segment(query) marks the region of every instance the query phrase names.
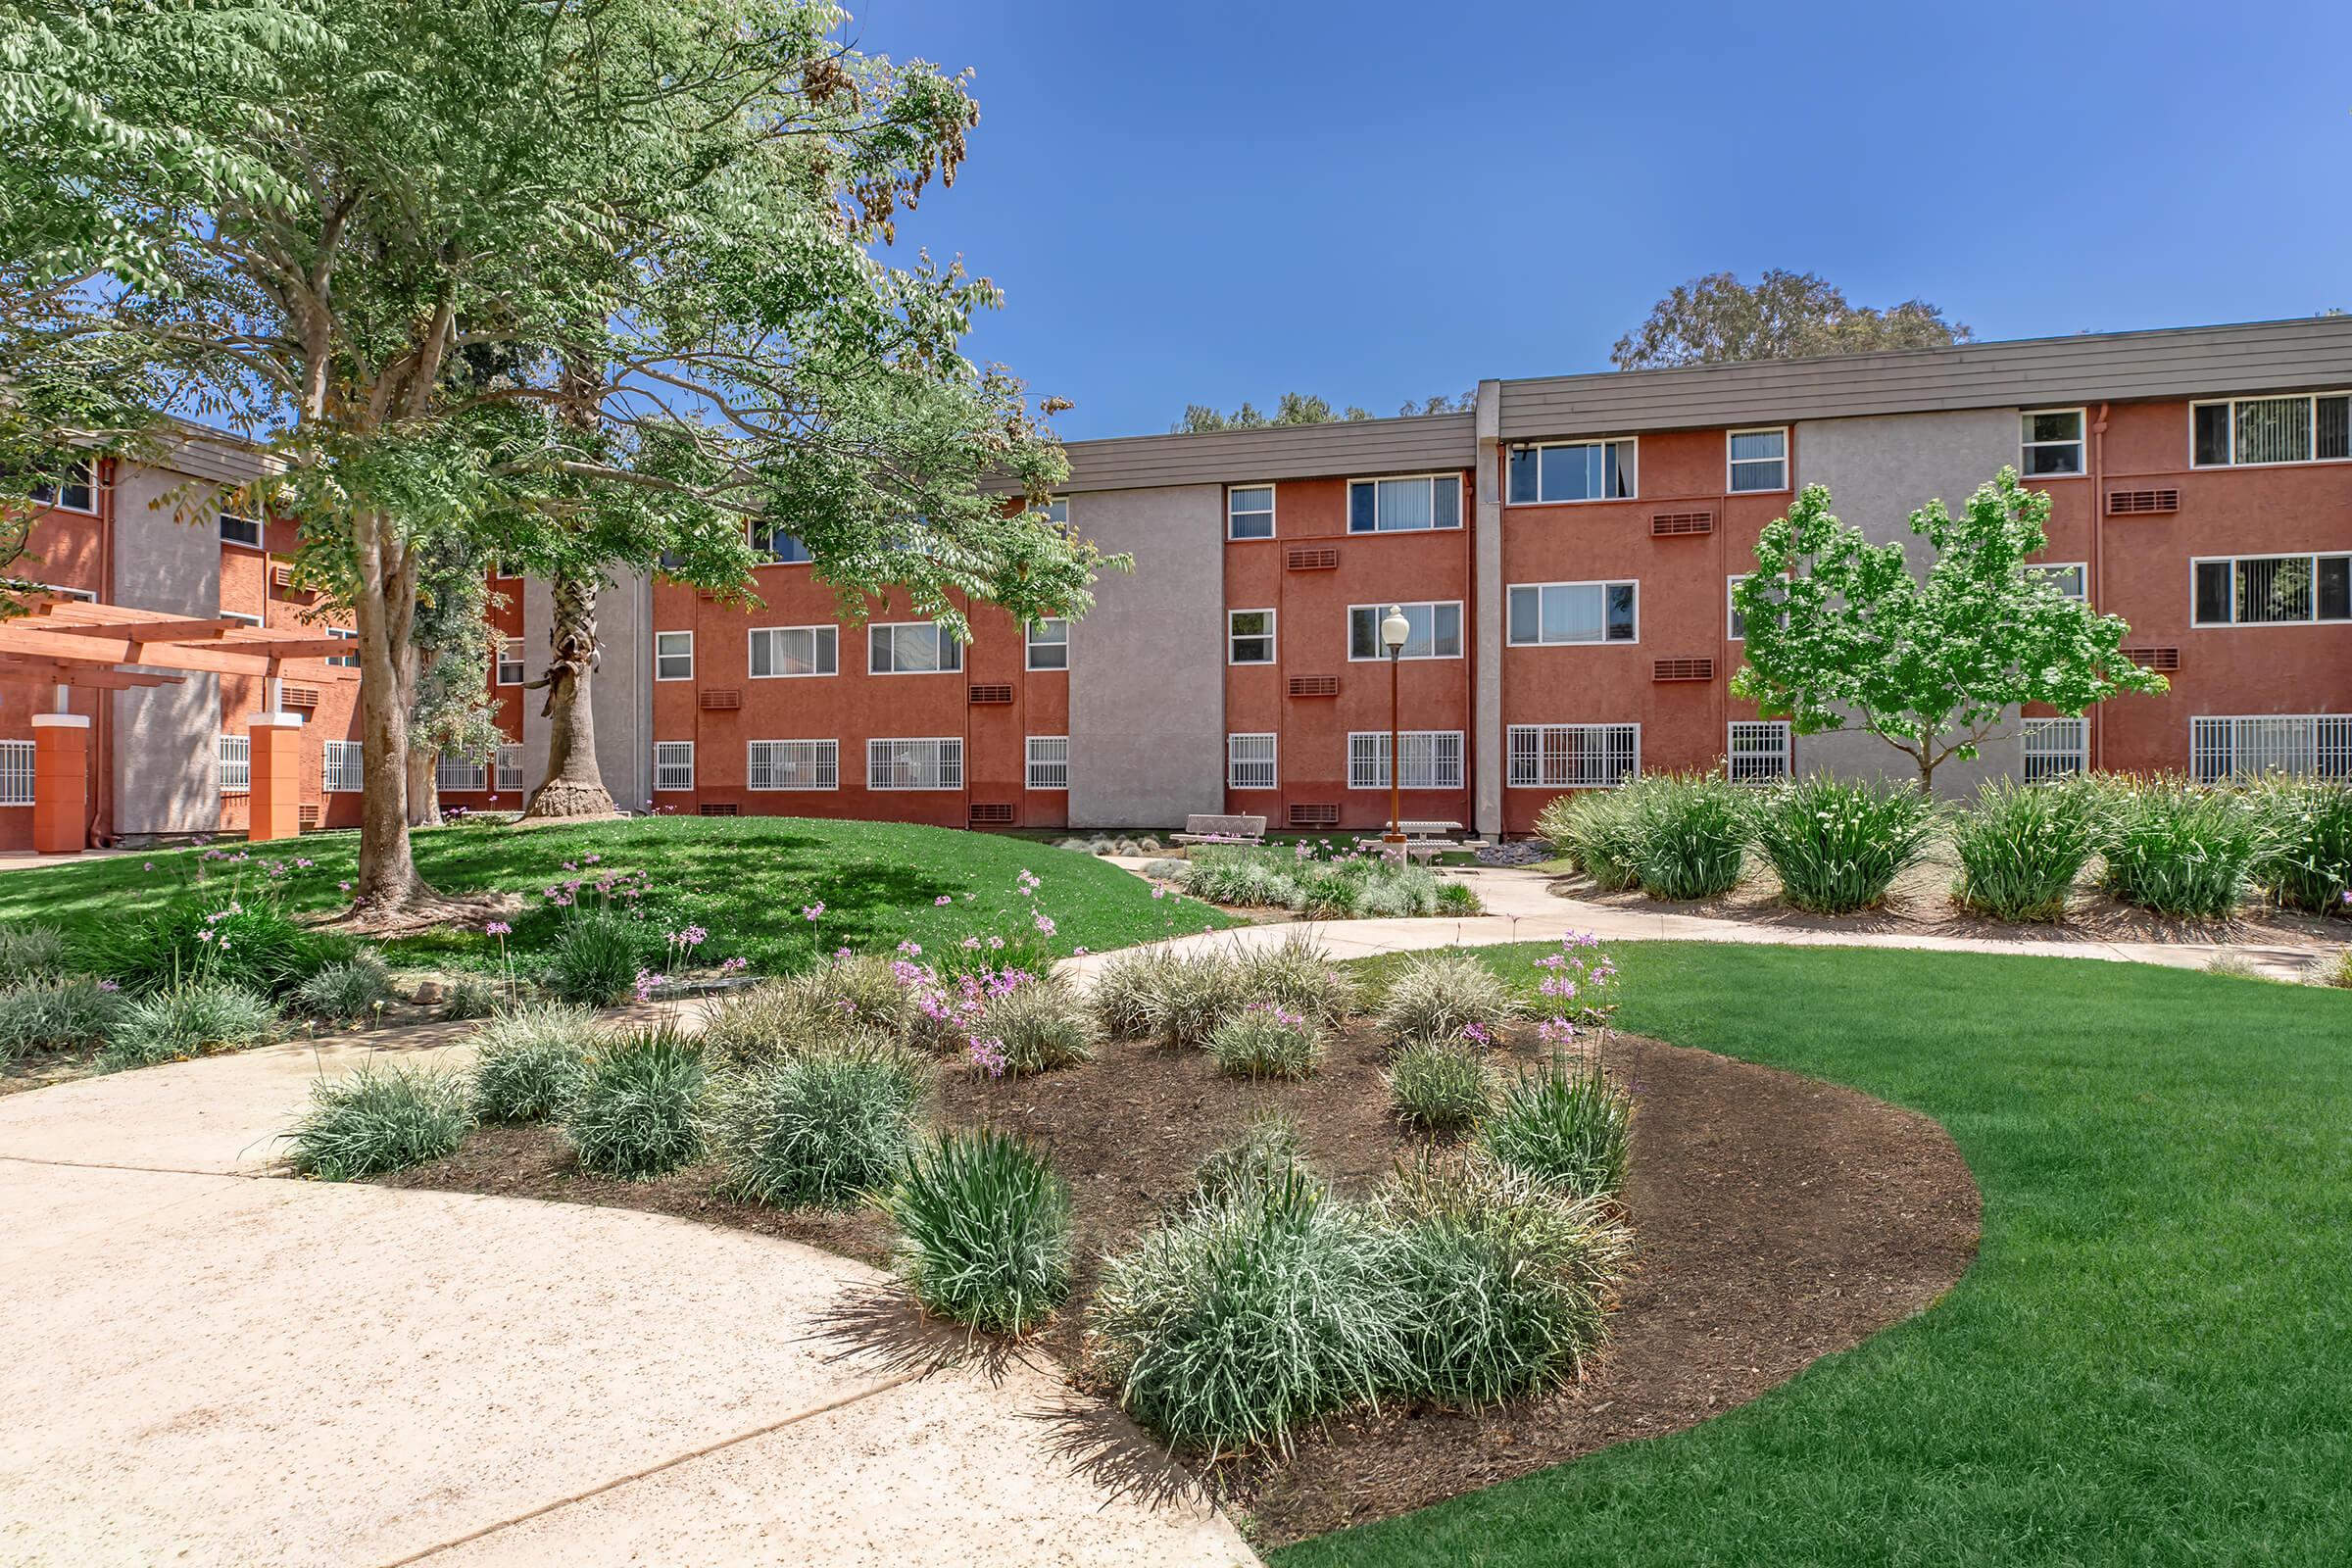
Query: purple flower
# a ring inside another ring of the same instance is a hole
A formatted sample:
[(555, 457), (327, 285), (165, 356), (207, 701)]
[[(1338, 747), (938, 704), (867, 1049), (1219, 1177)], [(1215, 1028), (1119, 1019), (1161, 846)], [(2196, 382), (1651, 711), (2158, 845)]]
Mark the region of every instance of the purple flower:
[(812, 923), (818, 920), (825, 911), (825, 905), (820, 901), (811, 905), (804, 906), (801, 912), (804, 918)]
[(1041, 911), (1035, 916), (1034, 923), (1036, 929), (1041, 935), (1050, 938), (1056, 934), (1056, 923), (1049, 916)]
[(947, 906), (953, 903), (952, 896), (944, 894), (935, 899), (935, 906)]
[(484, 929), (486, 935), (499, 936), (504, 936), (512, 933), (512, 926), (507, 922), (495, 920), (487, 923)]
[(144, 865), (144, 870), (150, 872), (155, 869), (154, 862), (148, 860)]
[(967, 1049), (971, 1062), (992, 1079), (1001, 1077), (1006, 1066), (1006, 1057), (1000, 1038), (981, 1039), (974, 1036), (969, 1042)]
[(111, 979), (98, 981), (98, 989), (103, 992), (117, 992), (121, 989), (119, 982)]
[(343, 880), (338, 883), (339, 890), (347, 893), (351, 891), (353, 887), (352, 881), (348, 880)]
[(1482, 1048), (1491, 1047), (1492, 1041), (1489, 1033), (1484, 1026), (1475, 1021), (1464, 1024), (1461, 1032), (1463, 1037)]
[(903, 940), (898, 946), (897, 950), (900, 954), (911, 958), (919, 956), (922, 952), (921, 946), (911, 940)]
[(1159, 900), (1164, 899), (1167, 891), (1165, 887), (1154, 885), (1152, 896), (1155, 900)]
[(721, 975), (734, 973), (748, 968), (749, 958), (741, 956), (732, 956), (722, 961), (718, 969)]
[(640, 969), (635, 976), (635, 994), (638, 1001), (642, 1003), (650, 1001), (658, 988), (666, 983), (667, 976)]

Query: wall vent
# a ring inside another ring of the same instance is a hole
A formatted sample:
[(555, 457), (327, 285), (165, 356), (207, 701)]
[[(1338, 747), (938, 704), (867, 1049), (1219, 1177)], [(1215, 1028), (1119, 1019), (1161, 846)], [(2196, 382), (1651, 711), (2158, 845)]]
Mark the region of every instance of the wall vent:
[(286, 683), (281, 686), (280, 705), (283, 710), (304, 709), (317, 709), (321, 695), (316, 687)]
[(2122, 647), (2120, 652), (2124, 658), (2142, 668), (2162, 672), (2175, 672), (2180, 668), (2180, 649), (2176, 647)]
[(315, 804), (300, 804), (297, 808), (298, 827), (310, 828), (318, 826), (321, 820), (321, 807)]
[(733, 817), (741, 815), (738, 803), (705, 802), (699, 805), (699, 814), (708, 817)]
[(2125, 490), (2110, 492), (2107, 499), (2108, 515), (2168, 514), (2178, 512), (2180, 504), (2180, 491), (2176, 488)]
[(1337, 546), (1291, 548), (1285, 557), (1287, 569), (1297, 571), (1336, 569), (1341, 562)]
[(1288, 693), (1291, 698), (1333, 698), (1339, 696), (1339, 678), (1335, 675), (1303, 675), (1290, 677), (1287, 684)]
[(972, 802), (969, 807), (969, 824), (976, 827), (989, 826), (1011, 826), (1015, 818), (1015, 807), (1006, 803), (992, 803)]
[(743, 694), (740, 689), (728, 688), (705, 688), (698, 693), (699, 708), (706, 710), (740, 710), (743, 705)]
[(1009, 705), (1013, 700), (1013, 689), (1009, 683), (975, 683), (968, 686), (967, 699), (969, 706)]
[(1712, 511), (1690, 511), (1684, 512), (1654, 514), (1651, 520), (1653, 535), (1661, 537), (1709, 535), (1713, 530), (1714, 514)]
[(1287, 808), (1287, 824), (1293, 828), (1335, 828), (1340, 823), (1340, 808), (1337, 804), (1319, 803), (1291, 803)]
[(1653, 664), (1653, 682), (1711, 681), (1714, 677), (1714, 661), (1709, 658), (1657, 659)]

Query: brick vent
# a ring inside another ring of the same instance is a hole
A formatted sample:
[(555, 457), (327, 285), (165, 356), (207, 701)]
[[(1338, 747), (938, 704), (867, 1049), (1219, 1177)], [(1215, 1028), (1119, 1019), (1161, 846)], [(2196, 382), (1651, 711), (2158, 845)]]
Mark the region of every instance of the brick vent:
[(699, 807), (700, 815), (710, 817), (734, 817), (740, 815), (740, 808), (737, 803), (703, 802)]
[(315, 827), (320, 824), (321, 816), (321, 806), (311, 804), (298, 805), (297, 811), (298, 827)]
[(1654, 514), (1652, 517), (1652, 536), (1692, 536), (1712, 534), (1715, 514), (1710, 511), (1686, 512)]
[(1292, 803), (1287, 808), (1287, 823), (1292, 828), (1323, 828), (1338, 827), (1340, 819), (1340, 808), (1337, 804), (1315, 803)]
[(2125, 659), (2145, 669), (2166, 672), (2178, 671), (2181, 665), (2179, 647), (2125, 647), (2119, 650)]
[(293, 569), (290, 565), (280, 564), (272, 567), (270, 575), (271, 588), (281, 592), (294, 592)]
[(740, 689), (726, 688), (706, 688), (699, 693), (699, 707), (706, 710), (740, 710), (743, 705), (743, 694)]
[(315, 687), (288, 683), (281, 686), (280, 703), (285, 710), (301, 709), (317, 709), (320, 700), (320, 692)]
[(2179, 512), (2180, 492), (2177, 488), (2113, 491), (2107, 498), (2108, 515), (2166, 514)]
[(1008, 683), (975, 683), (968, 687), (967, 699), (970, 706), (1009, 705), (1013, 699), (1012, 686)]
[(1336, 546), (1295, 548), (1288, 550), (1286, 557), (1286, 568), (1293, 571), (1338, 569), (1340, 553)]
[(1714, 676), (1714, 660), (1707, 658), (1659, 659), (1653, 662), (1653, 681), (1660, 682), (1694, 681), (1711, 681)]
[(972, 826), (1011, 826), (1015, 817), (1014, 806), (1006, 803), (992, 803), (972, 802), (969, 807), (969, 821)]
[(1339, 694), (1339, 678), (1335, 675), (1305, 675), (1290, 677), (1288, 681), (1288, 695), (1293, 698), (1336, 698)]

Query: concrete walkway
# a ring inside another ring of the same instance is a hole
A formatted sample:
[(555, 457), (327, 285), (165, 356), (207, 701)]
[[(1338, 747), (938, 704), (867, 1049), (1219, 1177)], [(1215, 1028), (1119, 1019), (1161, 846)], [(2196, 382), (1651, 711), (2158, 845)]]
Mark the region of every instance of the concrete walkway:
[[(875, 1271), (798, 1244), (629, 1210), (260, 1178), (316, 1075), (350, 1070), (368, 1048), (290, 1046), (56, 1086), (0, 1100), (0, 1341), (9, 1393), (0, 1432), (0, 1563), (49, 1565), (349, 1565), (626, 1564), (1247, 1564), (1256, 1561), (1228, 1523), (1195, 1495), (1148, 1495), (1157, 1456), (1118, 1417), (1072, 1396), (1053, 1365), (935, 1368)], [(420, 1030), (404, 1054), (447, 1054)]]

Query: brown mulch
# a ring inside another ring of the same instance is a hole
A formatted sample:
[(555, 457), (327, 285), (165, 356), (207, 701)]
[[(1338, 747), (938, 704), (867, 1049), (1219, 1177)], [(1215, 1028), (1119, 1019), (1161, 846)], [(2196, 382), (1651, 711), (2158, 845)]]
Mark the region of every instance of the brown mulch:
[[(1609, 1348), (1579, 1386), (1483, 1413), (1399, 1409), (1345, 1417), (1301, 1441), (1293, 1456), (1228, 1470), (1219, 1485), (1270, 1544), (1403, 1512), (1625, 1441), (1683, 1429), (1756, 1396), (1809, 1364), (1933, 1303), (1966, 1269), (1977, 1244), (1980, 1199), (1958, 1151), (1935, 1122), (1849, 1091), (1699, 1052), (1625, 1037), (1611, 1043), (1606, 1065), (1638, 1094), (1637, 1135), (1627, 1200), (1641, 1253), (1614, 1314)], [(1186, 1193), (1197, 1161), (1266, 1109), (1295, 1116), (1313, 1159), (1346, 1190), (1368, 1187), (1412, 1146), (1386, 1113), (1383, 1048), (1360, 1028), (1337, 1041), (1324, 1070), (1305, 1084), (1254, 1084), (1219, 1075), (1203, 1054), (1120, 1043), (1084, 1067), (997, 1083), (951, 1073), (940, 1086), (942, 1121), (1014, 1128), (1038, 1141), (1072, 1186), (1081, 1264), (1073, 1301), (1087, 1299), (1098, 1260)], [(873, 1263), (887, 1260), (890, 1229), (874, 1212), (783, 1212), (716, 1198), (709, 1168), (636, 1184), (580, 1172), (553, 1128), (481, 1128), (450, 1158), (385, 1179), (387, 1185), (587, 1202), (670, 1214), (802, 1241)], [(1041, 1335), (1040, 1347), (1076, 1366), (1084, 1313), (1066, 1309)]]

